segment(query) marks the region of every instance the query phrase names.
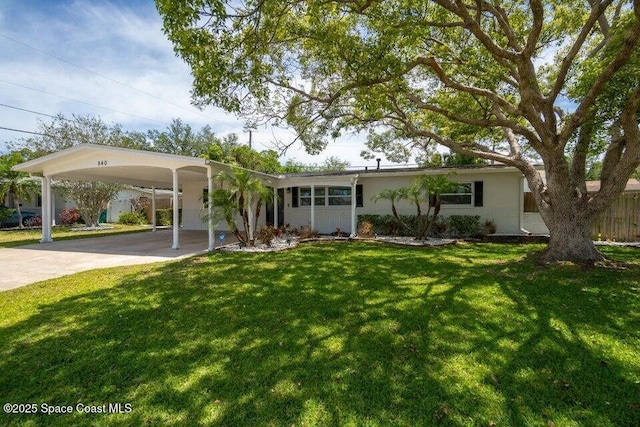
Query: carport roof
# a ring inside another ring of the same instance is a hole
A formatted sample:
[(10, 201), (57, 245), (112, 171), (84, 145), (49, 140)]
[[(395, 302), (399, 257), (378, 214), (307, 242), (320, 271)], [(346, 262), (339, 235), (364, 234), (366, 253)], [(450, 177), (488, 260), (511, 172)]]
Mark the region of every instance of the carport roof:
[(80, 144), (70, 148), (35, 159), (15, 166), (13, 170), (60, 179), (73, 179), (112, 182), (137, 185), (144, 187), (172, 187), (172, 170), (179, 170), (180, 182), (199, 181), (206, 181), (208, 164), (212, 164), (219, 169), (227, 169), (227, 165), (199, 158), (131, 149), (93, 144)]

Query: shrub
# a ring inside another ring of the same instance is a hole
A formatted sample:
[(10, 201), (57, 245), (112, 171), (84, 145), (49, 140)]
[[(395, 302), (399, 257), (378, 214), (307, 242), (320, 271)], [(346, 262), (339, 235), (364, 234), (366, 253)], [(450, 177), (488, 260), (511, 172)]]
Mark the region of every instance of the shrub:
[(309, 226), (302, 226), (299, 232), (299, 235), (300, 239), (305, 239), (316, 238), (319, 236), (319, 232), (317, 230), (313, 229)]
[(370, 221), (366, 220), (359, 225), (358, 232), (357, 231), (358, 236), (365, 237), (370, 237), (374, 235), (374, 226)]
[(2, 223), (9, 220), (11, 216), (14, 211), (14, 209), (8, 208), (1, 206), (0, 207), (0, 223)]
[(79, 222), (81, 217), (78, 209), (74, 207), (75, 208), (68, 208), (61, 211), (59, 215), (60, 221), (62, 225), (71, 225), (75, 224)]
[(274, 238), (276, 234), (276, 229), (272, 226), (264, 224), (260, 226), (257, 235), (257, 239), (262, 243), (270, 247), (271, 247)]
[(29, 218), (29, 219), (25, 221), (25, 226), (30, 227), (41, 227), (42, 225), (42, 218), (39, 216), (34, 216), (36, 217)]
[(172, 225), (173, 213), (172, 209), (157, 209), (156, 212), (156, 224), (159, 226), (167, 226)]
[(123, 212), (119, 215), (118, 222), (119, 224), (136, 225), (142, 224), (146, 224), (146, 218), (143, 213), (137, 212)]
[[(372, 234), (408, 237), (415, 237), (418, 229), (418, 221), (416, 215), (400, 215), (400, 218), (404, 225), (391, 215), (359, 215), (358, 218), (359, 229), (366, 222), (372, 225)], [(439, 215), (431, 230), (431, 235), (439, 236), (445, 233), (447, 229), (447, 223)], [(423, 222), (428, 218), (423, 218)]]
[(492, 220), (486, 220), (484, 224), (484, 234), (495, 234), (497, 230), (497, 226), (495, 222)]
[(448, 227), (446, 219), (445, 219), (440, 216), (438, 216), (432, 227), (432, 228), (431, 232), (433, 236), (441, 237), (442, 236), (447, 232)]
[(454, 237), (470, 237), (479, 235), (481, 230), (480, 221), (480, 215), (453, 215), (448, 218), (448, 227), (450, 234)]

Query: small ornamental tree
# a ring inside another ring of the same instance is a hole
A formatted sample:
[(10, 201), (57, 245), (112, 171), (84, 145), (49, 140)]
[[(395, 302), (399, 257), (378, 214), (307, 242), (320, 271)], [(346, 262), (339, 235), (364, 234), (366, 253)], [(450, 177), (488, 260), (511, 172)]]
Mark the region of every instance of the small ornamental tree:
[[(368, 132), (368, 154), (385, 153), (390, 160), (404, 160), (413, 153), (430, 153), (437, 144), (458, 153), (516, 167), (525, 176), (551, 237), (541, 262), (567, 260), (590, 264), (603, 259), (590, 237), (591, 224), (622, 192), (628, 179), (640, 163), (640, 47), (640, 2), (636, 0), (597, 0), (564, 2), (555, 0), (416, 0), (412, 1), (352, 0), (271, 0), (251, 1), (155, 0), (167, 34), (177, 53), (190, 65), (194, 79), (192, 96), (198, 105), (214, 104), (236, 113), (292, 127), (308, 151), (315, 154), (344, 132)], [(589, 194), (586, 187), (586, 161), (593, 153), (603, 155), (600, 190)], [(534, 165), (544, 163), (544, 177)]]
[(118, 193), (123, 188), (119, 184), (90, 181), (64, 181), (60, 187), (64, 195), (70, 198), (75, 202), (80, 214), (87, 226), (93, 227), (97, 227), (101, 212), (107, 208), (108, 204)]

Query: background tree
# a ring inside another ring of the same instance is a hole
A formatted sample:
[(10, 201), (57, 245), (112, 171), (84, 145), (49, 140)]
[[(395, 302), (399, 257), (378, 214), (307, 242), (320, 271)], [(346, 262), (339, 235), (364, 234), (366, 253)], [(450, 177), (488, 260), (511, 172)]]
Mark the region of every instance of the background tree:
[(134, 133), (129, 135), (123, 130), (120, 124), (114, 123), (110, 124), (103, 121), (100, 117), (87, 115), (88, 116), (76, 115), (68, 118), (61, 114), (57, 114), (50, 122), (39, 121), (37, 131), (42, 135), (7, 142), (7, 146), (13, 151), (22, 150), (27, 150), (31, 159), (55, 152), (83, 143), (124, 147), (138, 149), (148, 149), (149, 145), (145, 139)]
[(208, 148), (207, 158), (212, 160), (234, 165), (244, 168), (259, 172), (268, 173), (277, 173), (281, 171), (281, 166), (279, 161), (277, 152), (270, 150), (266, 150), (259, 152), (249, 147), (238, 142), (238, 138), (236, 134), (230, 134), (221, 139), (216, 139)]
[[(49, 123), (40, 122), (38, 130), (43, 135), (12, 142), (10, 145), (21, 150), (32, 158), (38, 157), (71, 147), (83, 143), (87, 143), (141, 149), (149, 149), (149, 145), (146, 140), (141, 134), (129, 134), (123, 131), (119, 124), (107, 124), (101, 118), (92, 116), (73, 116), (70, 120), (62, 115), (58, 115)], [(121, 184), (80, 181), (59, 181), (58, 186), (64, 195), (74, 201), (87, 225), (97, 226), (101, 211), (106, 209), (108, 203), (122, 188)]]
[(118, 193), (123, 187), (117, 184), (91, 181), (75, 181), (60, 181), (60, 187), (63, 194), (67, 197), (71, 198), (75, 202), (79, 212), (86, 225), (94, 228), (99, 225), (99, 219), (101, 212), (107, 209), (108, 204)]
[(151, 130), (147, 132), (147, 138), (150, 150), (156, 151), (164, 153), (196, 157), (201, 157), (207, 153), (209, 145), (216, 142), (218, 139), (208, 126), (204, 127), (201, 131), (195, 132), (190, 125), (179, 119), (173, 119), (171, 124), (166, 131)]
[(3, 200), (8, 195), (12, 197), (18, 220), (18, 227), (24, 228), (21, 208), (20, 205), (22, 201), (31, 201), (33, 197), (40, 193), (41, 186), (38, 180), (31, 177), (27, 173), (16, 172), (11, 169), (14, 166), (27, 160), (23, 152), (13, 152), (8, 154), (0, 156), (0, 200)]
[[(413, 150), (422, 150), (438, 144), (465, 155), (491, 160), (518, 168), (526, 178), (552, 238), (541, 261), (570, 260), (587, 263), (603, 259), (590, 238), (590, 223), (623, 191), (626, 181), (640, 163), (638, 48), (640, 36), (640, 2), (604, 0), (561, 2), (550, 0), (514, 1), (439, 0), (427, 1), (305, 1), (215, 2), (156, 0), (165, 31), (178, 53), (191, 67), (194, 78), (193, 97), (199, 105), (215, 104), (233, 112), (264, 117), (293, 127), (309, 152), (318, 153), (329, 140), (345, 131), (369, 131), (368, 147), (371, 151), (384, 152), (390, 160), (407, 158)], [(592, 195), (585, 190), (586, 156), (601, 141), (605, 141), (600, 191)], [(531, 158), (534, 153), (544, 164), (544, 180)], [(567, 95), (574, 102), (567, 108)]]

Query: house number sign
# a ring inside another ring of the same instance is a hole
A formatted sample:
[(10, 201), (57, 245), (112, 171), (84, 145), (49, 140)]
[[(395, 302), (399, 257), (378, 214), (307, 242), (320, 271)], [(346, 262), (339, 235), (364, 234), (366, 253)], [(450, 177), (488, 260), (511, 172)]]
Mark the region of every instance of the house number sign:
[(98, 164), (98, 166), (107, 166), (107, 162), (106, 160), (102, 160), (97, 162)]

